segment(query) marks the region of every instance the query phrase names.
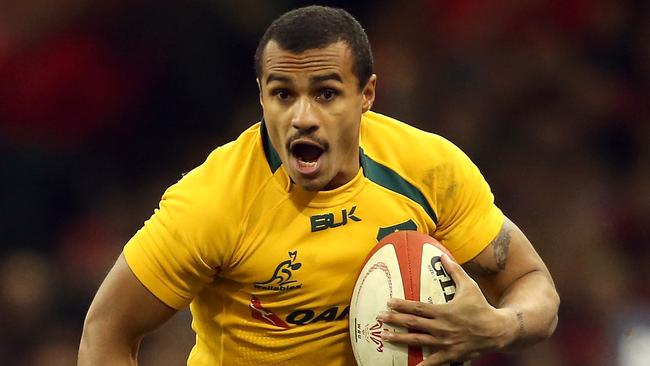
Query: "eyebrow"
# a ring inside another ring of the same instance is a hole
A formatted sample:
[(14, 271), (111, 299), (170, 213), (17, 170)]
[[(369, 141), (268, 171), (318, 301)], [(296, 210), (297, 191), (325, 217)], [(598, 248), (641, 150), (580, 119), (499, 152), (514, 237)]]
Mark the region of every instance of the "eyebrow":
[[(341, 76), (337, 73), (331, 73), (329, 74), (313, 76), (309, 79), (312, 83), (316, 83), (325, 81), (330, 80), (334, 80), (343, 83)], [(269, 74), (264, 84), (268, 84), (273, 81), (284, 82), (291, 82), (291, 79), (289, 77), (276, 74)]]
[(334, 80), (343, 83), (343, 81), (341, 77), (338, 73), (330, 73), (330, 74), (315, 76), (314, 76), (309, 79), (313, 82), (321, 82), (329, 80)]
[(268, 84), (273, 81), (285, 82), (289, 82), (292, 80), (288, 77), (275, 74), (269, 74), (269, 75), (266, 80), (265, 84)]

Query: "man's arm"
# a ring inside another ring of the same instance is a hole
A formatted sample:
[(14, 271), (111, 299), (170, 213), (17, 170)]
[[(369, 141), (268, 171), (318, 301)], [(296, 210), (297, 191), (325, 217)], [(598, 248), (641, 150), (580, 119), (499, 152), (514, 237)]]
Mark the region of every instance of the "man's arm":
[(137, 365), (137, 354), (140, 342), (143, 336), (161, 325), (174, 315), (178, 311), (163, 303), (144, 287), (131, 271), (122, 254), (101, 285), (89, 309), (84, 325), (79, 351), (78, 366), (91, 365), (95, 366), (108, 365)]
[(499, 309), (514, 311), (517, 322), (517, 331), (512, 340), (503, 350), (512, 350), (536, 343), (551, 336), (557, 324), (557, 313), (560, 301), (551, 276), (546, 266), (522, 231), (506, 217), (504, 224), (500, 232), (490, 245), (476, 257), (462, 266), (472, 278), (474, 278), (490, 303)]
[(528, 240), (515, 224), (506, 218), (500, 232), (487, 248), (472, 260), (464, 265), (465, 269), (475, 277), (475, 282), (462, 267), (443, 255), (443, 265), (456, 283), (456, 294), (453, 300), (446, 304), (432, 304), (394, 299), (389, 302), (391, 311), (380, 314), (378, 318), (389, 323), (424, 332), (420, 333), (396, 333), (386, 332), (382, 335), (385, 340), (412, 345), (433, 347), (436, 351), (423, 361), (422, 365), (440, 365), (453, 361), (462, 361), (477, 357), (482, 352), (512, 350), (549, 338), (556, 326), (559, 298), (547, 268)]

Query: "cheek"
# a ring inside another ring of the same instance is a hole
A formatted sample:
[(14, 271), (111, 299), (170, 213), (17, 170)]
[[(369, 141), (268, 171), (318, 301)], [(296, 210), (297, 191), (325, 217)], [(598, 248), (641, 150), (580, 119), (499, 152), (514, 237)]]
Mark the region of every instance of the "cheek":
[(338, 131), (338, 143), (340, 148), (345, 151), (349, 148), (354, 148), (358, 145), (359, 133), (359, 122), (355, 121), (361, 117), (359, 116), (348, 116), (349, 120), (342, 124)]
[(276, 107), (271, 105), (271, 106), (268, 105), (264, 108), (263, 113), (264, 119), (267, 126), (270, 130), (278, 131), (282, 131), (284, 128), (286, 118), (285, 117), (281, 110)]
[(277, 106), (267, 106), (263, 111), (264, 118), (268, 125), (272, 125), (275, 130), (281, 131), (285, 130), (290, 124), (291, 119), (286, 109), (275, 107)]

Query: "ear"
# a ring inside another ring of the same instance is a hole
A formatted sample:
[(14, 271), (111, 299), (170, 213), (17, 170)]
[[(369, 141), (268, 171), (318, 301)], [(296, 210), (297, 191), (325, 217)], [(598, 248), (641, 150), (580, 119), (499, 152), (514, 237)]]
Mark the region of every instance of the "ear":
[(368, 112), (372, 106), (374, 102), (375, 98), (376, 82), (377, 78), (376, 74), (372, 74), (369, 79), (364, 88), (362, 92), (362, 113)]
[(261, 84), (259, 78), (256, 78), (256, 82), (258, 87), (259, 97), (259, 102), (262, 107), (263, 109), (264, 107), (262, 99), (262, 95)]

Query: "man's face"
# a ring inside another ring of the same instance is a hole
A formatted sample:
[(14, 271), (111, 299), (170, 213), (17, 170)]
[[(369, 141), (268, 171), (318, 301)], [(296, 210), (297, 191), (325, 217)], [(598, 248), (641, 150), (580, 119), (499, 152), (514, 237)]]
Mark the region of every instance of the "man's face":
[(311, 49), (297, 54), (281, 49), (275, 41), (270, 41), (265, 48), (262, 59), (262, 73), (258, 82), (264, 117), (272, 144), (278, 153), (287, 172), (293, 181), (304, 188), (312, 191), (333, 189), (346, 183), (357, 174), (359, 167), (359, 130), (362, 113), (368, 110), (374, 100), (376, 75), (372, 76), (363, 90), (359, 91), (357, 78), (353, 71), (353, 56), (345, 42), (337, 42), (320, 49)]

